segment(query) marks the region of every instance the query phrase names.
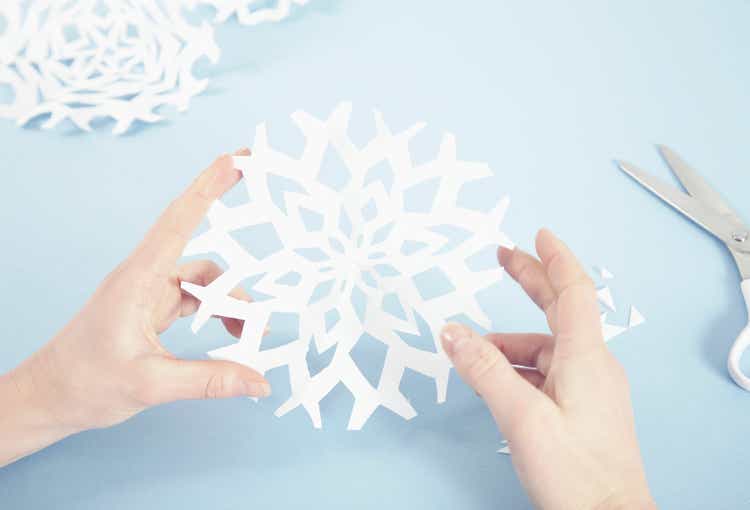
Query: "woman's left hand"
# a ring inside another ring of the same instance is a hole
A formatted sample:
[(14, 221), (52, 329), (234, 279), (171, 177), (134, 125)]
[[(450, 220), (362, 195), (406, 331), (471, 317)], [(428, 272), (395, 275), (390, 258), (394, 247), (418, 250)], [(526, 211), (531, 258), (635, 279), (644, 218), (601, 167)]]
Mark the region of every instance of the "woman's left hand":
[[(260, 374), (246, 366), (228, 361), (178, 359), (162, 346), (158, 338), (176, 319), (194, 313), (200, 303), (180, 289), (181, 280), (206, 285), (221, 275), (220, 267), (206, 259), (178, 265), (184, 246), (212, 203), (241, 179), (241, 173), (233, 168), (231, 155), (220, 157), (192, 183), (182, 195), (170, 204), (133, 253), (108, 275), (77, 315), (44, 347), (11, 372), (0, 377), (0, 403), (5, 408), (0, 420), (0, 466), (78, 431), (115, 425), (151, 406), (176, 400), (246, 396), (264, 397), (270, 395), (270, 385)], [(235, 319), (222, 319), (227, 330), (235, 336), (241, 335), (242, 323)], [(231, 295), (249, 301), (249, 296), (238, 287)], [(237, 154), (250, 154), (245, 148)]]

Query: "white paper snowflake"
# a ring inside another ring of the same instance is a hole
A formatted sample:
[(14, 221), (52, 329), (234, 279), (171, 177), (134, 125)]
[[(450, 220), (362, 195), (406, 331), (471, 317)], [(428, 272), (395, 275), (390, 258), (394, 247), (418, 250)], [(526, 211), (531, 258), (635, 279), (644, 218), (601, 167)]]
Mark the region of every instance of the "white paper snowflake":
[(293, 5), (303, 5), (307, 4), (309, 0), (279, 0), (270, 3), (263, 0), (200, 0), (201, 3), (211, 5), (216, 11), (215, 22), (220, 23), (224, 22), (234, 15), (240, 24), (245, 25), (256, 25), (260, 23), (280, 21), (288, 17), (292, 10)]
[[(209, 230), (193, 239), (186, 248), (185, 255), (217, 252), (229, 267), (223, 275), (207, 287), (184, 283), (182, 287), (202, 301), (192, 326), (195, 332), (213, 315), (237, 318), (246, 321), (240, 342), (209, 353), (212, 357), (239, 361), (263, 373), (275, 367), (288, 366), (292, 396), (275, 412), (278, 417), (302, 404), (316, 427), (322, 426), (319, 402), (340, 382), (355, 396), (348, 429), (359, 429), (380, 405), (408, 419), (417, 414), (399, 387), (406, 367), (435, 379), (438, 403), (445, 401), (450, 364), (436, 339), (434, 352), (407, 345), (397, 332), (418, 334), (417, 315), (428, 324), (435, 340), (447, 318), (462, 315), (487, 328), (491, 323), (477, 302), (477, 292), (501, 280), (501, 269), (473, 271), (469, 259), (489, 246), (512, 245), (499, 228), (509, 202), (505, 197), (488, 213), (462, 207), (456, 200), (463, 184), (493, 175), (487, 164), (458, 161), (454, 136), (445, 134), (435, 161), (414, 166), (408, 144), (424, 124), (417, 124), (401, 133), (392, 133), (375, 111), (376, 136), (360, 149), (347, 136), (351, 105), (344, 102), (324, 122), (299, 111), (291, 116), (307, 142), (299, 159), (269, 148), (264, 124), (257, 126), (251, 157), (235, 157), (235, 166), (242, 171), (251, 202), (230, 209), (218, 200), (208, 212)], [(352, 348), (367, 333), (388, 347), (377, 387), (370, 384), (351, 357)], [(269, 223), (275, 227), (282, 249), (259, 261), (232, 236), (239, 228)], [(272, 312), (299, 313), (299, 338), (275, 349), (262, 347), (262, 334)], [(334, 151), (348, 171), (347, 182), (335, 190), (318, 179), (327, 151)], [(263, 275), (251, 289), (271, 298), (250, 304), (227, 296), (231, 289), (253, 275)], [(454, 289), (434, 298), (418, 282), (436, 267)], [(335, 349), (331, 364), (312, 377), (305, 358), (313, 340), (318, 352)], [(284, 194), (284, 207), (279, 207), (271, 197), (269, 178), (273, 174), (295, 182), (299, 191)], [(423, 209), (410, 209), (409, 193), (425, 183), (434, 185), (434, 198)], [(392, 169), (392, 185), (372, 175), (383, 163)], [(463, 233), (460, 242), (449, 245), (445, 233), (446, 224)], [(385, 300), (396, 301), (405, 314), (401, 318), (387, 311)], [(367, 302), (360, 317), (355, 306), (355, 293)], [(304, 216), (314, 213), (320, 221), (310, 226)], [(334, 326), (327, 325), (327, 315), (339, 316)]]
[(50, 115), (41, 127), (50, 130), (66, 118), (79, 128), (88, 131), (94, 118), (110, 118), (116, 121), (113, 133), (122, 134), (136, 121), (152, 123), (162, 119), (158, 108), (171, 105), (179, 111), (186, 110), (192, 97), (206, 89), (209, 80), (196, 78), (193, 73), (193, 65), (204, 56), (214, 63), (218, 60), (220, 51), (214, 40), (214, 29), (208, 22), (192, 25), (186, 18), (186, 12), (202, 4), (216, 7), (218, 21), (224, 21), (233, 14), (244, 24), (281, 20), (289, 14), (292, 0), (279, 0), (275, 3), (252, 7), (253, 1), (189, 0), (0, 0), (0, 84), (11, 89), (9, 102), (0, 97), (0, 118), (8, 118), (23, 126), (38, 116)]
[(0, 36), (0, 82), (11, 86), (14, 97), (10, 104), (0, 105), (0, 116), (15, 119), (19, 126), (40, 115), (51, 115), (42, 127), (51, 128), (67, 118), (82, 130), (89, 130), (92, 120), (99, 117), (116, 119), (114, 133), (123, 133), (136, 120), (152, 123), (161, 119), (155, 109), (164, 105), (172, 105), (181, 111), (187, 108), (190, 98), (205, 89), (208, 81), (196, 79), (192, 73), (192, 65), (203, 56), (215, 62), (220, 54), (214, 41), (212, 28), (207, 22), (195, 27), (184, 20), (184, 2), (173, 0), (152, 1), (146, 0), (90, 0), (80, 1), (33, 0), (29, 3), (14, 1), (0, 3), (0, 15), (6, 19), (6, 29)]

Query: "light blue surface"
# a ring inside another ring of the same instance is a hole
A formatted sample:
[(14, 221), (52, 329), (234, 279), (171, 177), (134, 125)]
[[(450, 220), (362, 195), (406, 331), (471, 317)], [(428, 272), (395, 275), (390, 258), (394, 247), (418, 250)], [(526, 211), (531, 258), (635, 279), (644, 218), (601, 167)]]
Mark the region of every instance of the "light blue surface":
[[(612, 284), (618, 304), (637, 304), (649, 321), (609, 344), (630, 374), (639, 435), (652, 490), (663, 509), (738, 509), (750, 506), (750, 441), (750, 396), (731, 383), (725, 371), (725, 354), (746, 319), (736, 271), (725, 249), (616, 171), (611, 159), (624, 157), (665, 178), (670, 176), (651, 144), (666, 143), (678, 150), (749, 218), (750, 137), (750, 4), (746, 1), (515, 2), (351, 1), (314, 0), (285, 23), (249, 28), (230, 23), (217, 29), (223, 59), (210, 70), (211, 90), (193, 100), (188, 113), (117, 139), (105, 128), (93, 134), (18, 129), (9, 122), (0, 122), (3, 185), (0, 371), (10, 369), (51, 337), (76, 311), (106, 273), (129, 251), (164, 205), (218, 153), (250, 144), (254, 124), (268, 119), (271, 144), (298, 149), (302, 141), (287, 116), (298, 107), (323, 117), (343, 98), (355, 102), (354, 139), (363, 142), (372, 131), (370, 109), (377, 105), (395, 130), (422, 119), (430, 125), (413, 146), (419, 161), (434, 156), (441, 131), (456, 133), (460, 158), (490, 162), (497, 178), (466, 193), (479, 207), (505, 192), (514, 198), (504, 228), (522, 246), (530, 248), (536, 228), (545, 225), (557, 231), (590, 264), (604, 264), (618, 277)], [(0, 471), (0, 507), (12, 509), (387, 508), (529, 508), (507, 457), (493, 453), (501, 439), (480, 400), (453, 376), (446, 405), (436, 406), (431, 381), (411, 373), (406, 382), (420, 415), (409, 423), (381, 409), (358, 434), (345, 431), (351, 399), (341, 388), (323, 402), (325, 429), (315, 432), (301, 409), (280, 420), (271, 415), (286, 391), (283, 374), (271, 374), (277, 392), (271, 401), (255, 405), (245, 400), (178, 403), (151, 410), (114, 429), (82, 433)], [(484, 299), (498, 330), (543, 329), (542, 317), (510, 282), (505, 282)], [(165, 343), (178, 354), (194, 358), (229, 341), (215, 325), (194, 337), (183, 320), (165, 336)]]

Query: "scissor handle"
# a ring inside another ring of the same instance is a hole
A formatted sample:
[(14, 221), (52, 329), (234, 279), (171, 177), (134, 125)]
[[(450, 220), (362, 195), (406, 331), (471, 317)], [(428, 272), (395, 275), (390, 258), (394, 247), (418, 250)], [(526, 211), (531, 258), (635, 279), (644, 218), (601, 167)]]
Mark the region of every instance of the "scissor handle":
[[(728, 359), (728, 369), (731, 376), (735, 383), (745, 390), (750, 392), (750, 378), (742, 372), (740, 365), (741, 358), (744, 353), (750, 346), (750, 321), (747, 326), (741, 332), (731, 348)], [(741, 288), (748, 311), (748, 317), (750, 320), (750, 278), (741, 282)]]

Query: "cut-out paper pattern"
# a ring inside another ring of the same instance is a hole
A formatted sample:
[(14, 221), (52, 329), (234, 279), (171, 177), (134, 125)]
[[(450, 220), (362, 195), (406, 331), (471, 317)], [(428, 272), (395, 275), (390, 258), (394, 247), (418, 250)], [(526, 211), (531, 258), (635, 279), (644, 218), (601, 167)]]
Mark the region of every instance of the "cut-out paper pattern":
[[(214, 28), (208, 23), (190, 24), (185, 12), (206, 3), (216, 8), (217, 20), (223, 21), (235, 14), (241, 23), (256, 24), (265, 21), (277, 21), (289, 15), (292, 0), (283, 0), (251, 8), (252, 1), (190, 0), (31, 0), (26, 2), (10, 0), (0, 2), (0, 86), (9, 91), (9, 97), (0, 94), (0, 118), (12, 119), (21, 126), (38, 117), (47, 117), (40, 127), (50, 129), (68, 119), (81, 130), (89, 131), (95, 119), (114, 119), (113, 134), (123, 134), (137, 121), (152, 123), (163, 119), (160, 108), (170, 106), (179, 111), (186, 111), (192, 97), (206, 89), (209, 80), (196, 78), (193, 73), (194, 63), (203, 58), (216, 63), (221, 53), (214, 39)], [(294, 0), (298, 5), (306, 2)]]
[(265, 22), (273, 22), (280, 21), (288, 17), (294, 4), (301, 5), (307, 4), (309, 0), (278, 0), (270, 5), (266, 2), (259, 0), (198, 0), (203, 4), (208, 4), (215, 8), (216, 12), (215, 22), (220, 23), (224, 22), (234, 15), (240, 24), (245, 25), (256, 25)]
[[(340, 382), (355, 396), (348, 429), (360, 429), (378, 407), (383, 406), (408, 420), (417, 414), (399, 387), (406, 368), (435, 379), (437, 402), (445, 401), (450, 365), (437, 340), (439, 332), (448, 319), (462, 316), (488, 329), (491, 322), (479, 305), (476, 293), (501, 280), (501, 269), (471, 270), (470, 258), (492, 246), (513, 246), (499, 228), (510, 200), (503, 198), (489, 213), (460, 206), (458, 196), (463, 184), (493, 175), (487, 164), (457, 160), (455, 137), (445, 133), (435, 160), (414, 166), (408, 144), (424, 125), (420, 122), (400, 133), (393, 133), (376, 110), (375, 115), (376, 135), (359, 149), (347, 135), (351, 104), (343, 103), (324, 121), (300, 111), (291, 116), (307, 141), (299, 159), (270, 148), (263, 123), (257, 127), (251, 157), (234, 157), (235, 166), (243, 172), (250, 203), (230, 208), (217, 200), (208, 213), (209, 230), (190, 241), (184, 255), (218, 253), (228, 265), (226, 273), (206, 287), (183, 283), (183, 288), (202, 302), (192, 325), (195, 332), (214, 314), (246, 321), (240, 342), (208, 353), (213, 357), (241, 362), (263, 373), (275, 367), (288, 366), (292, 396), (275, 411), (278, 417), (302, 405), (316, 428), (322, 425), (319, 402)], [(274, 226), (282, 248), (262, 259), (255, 258), (232, 236), (239, 228), (270, 223)], [(375, 338), (387, 347), (384, 363), (376, 386), (367, 381), (350, 354), (364, 334)], [(263, 348), (262, 333), (273, 312), (299, 313), (299, 338), (280, 347)], [(419, 335), (418, 316), (426, 322), (433, 336), (434, 350), (417, 349), (404, 341), (398, 332)], [(227, 295), (235, 286), (255, 275), (262, 275), (250, 290), (270, 298), (247, 304)], [(335, 349), (331, 363), (312, 377), (305, 357), (313, 341), (318, 352)], [(332, 157), (346, 170), (345, 182), (336, 186), (320, 181), (321, 166)], [(449, 290), (437, 296), (427, 295), (418, 282), (437, 269)], [(269, 180), (280, 177), (294, 183), (296, 190), (284, 193), (281, 206), (273, 201)], [(432, 199), (421, 208), (411, 208), (409, 201), (411, 191), (426, 185), (432, 189)], [(385, 310), (385, 300), (395, 300), (403, 312), (402, 318)], [(447, 241), (445, 227), (463, 232), (459, 243)], [(391, 180), (373, 178), (382, 168), (390, 169)], [(355, 307), (357, 294), (366, 303), (361, 311)], [(333, 312), (339, 320), (329, 326), (327, 316)], [(319, 220), (312, 226), (304, 219), (312, 214)]]

